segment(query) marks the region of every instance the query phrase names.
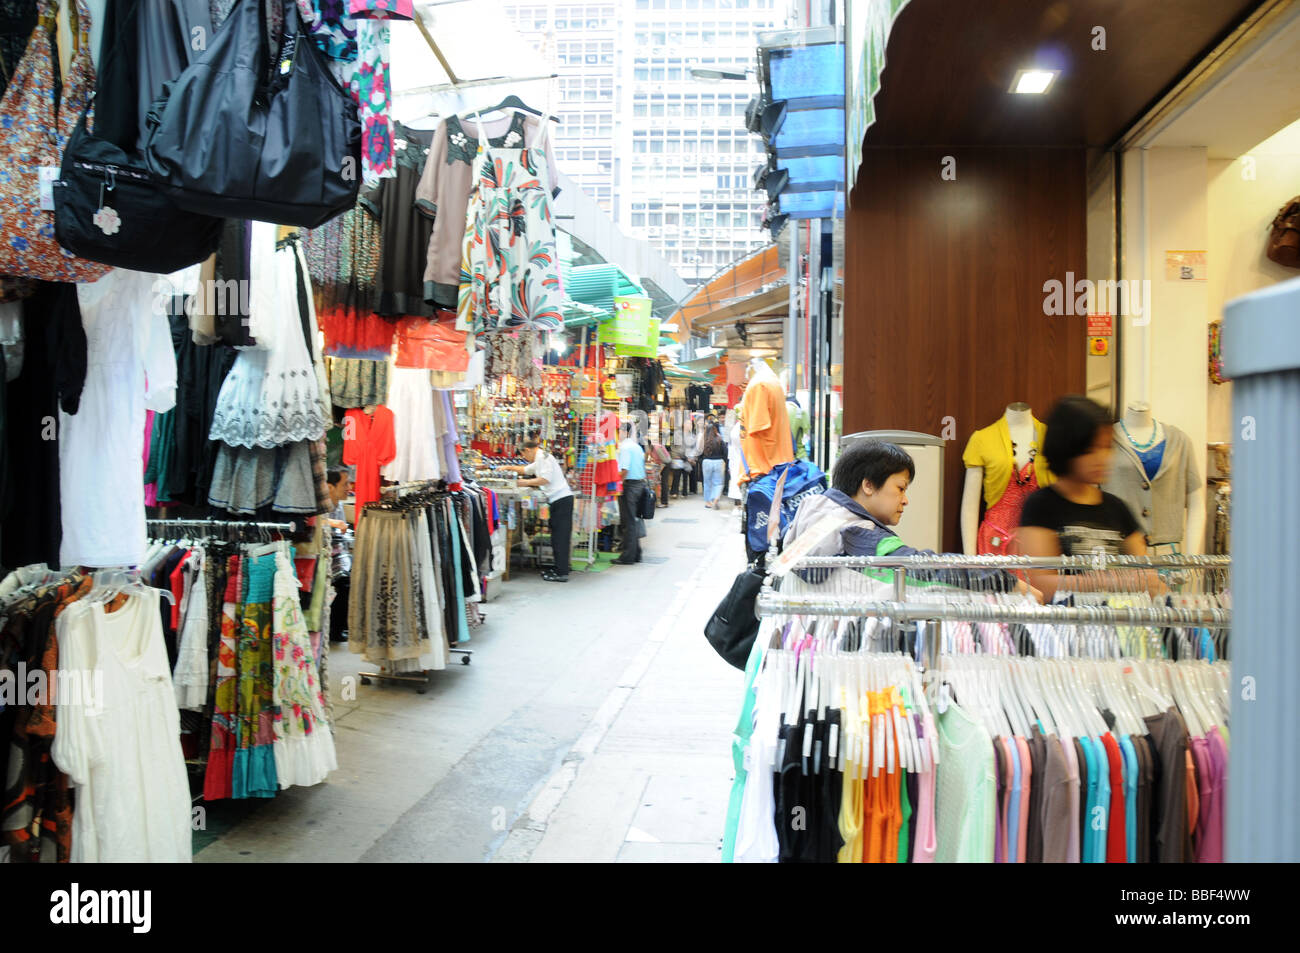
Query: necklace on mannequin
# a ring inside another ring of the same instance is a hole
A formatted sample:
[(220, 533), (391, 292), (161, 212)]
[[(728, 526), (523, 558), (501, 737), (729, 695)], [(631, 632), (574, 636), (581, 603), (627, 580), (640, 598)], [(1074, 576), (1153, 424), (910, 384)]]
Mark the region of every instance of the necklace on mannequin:
[(1159, 425), (1153, 422), (1153, 427), (1151, 437), (1149, 442), (1145, 444), (1139, 443), (1130, 432), (1121, 419), (1120, 424), (1126, 437), (1135, 448), (1140, 451), (1146, 451), (1155, 447), (1159, 443), (1160, 430)]
[[(1018, 485), (1022, 486), (1028, 484), (1028, 479), (1022, 476), (1021, 469), (1015, 462), (1015, 454), (1017, 447), (1016, 441), (1011, 441), (1012, 453), (1012, 466), (1013, 476)], [(1036, 441), (1030, 443), (1028, 454), (1028, 458), (1025, 467), (1030, 466), (1036, 460), (1037, 448)]]

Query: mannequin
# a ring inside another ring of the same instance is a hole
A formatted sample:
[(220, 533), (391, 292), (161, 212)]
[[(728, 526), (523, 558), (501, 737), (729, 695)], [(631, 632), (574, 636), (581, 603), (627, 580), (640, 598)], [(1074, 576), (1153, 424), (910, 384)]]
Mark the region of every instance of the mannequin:
[[(1050, 484), (1053, 479), (1040, 452), (1046, 426), (1035, 419), (1028, 403), (1016, 402), (1008, 405), (999, 421), (972, 434), (963, 457), (967, 470), (962, 499), (961, 522), (964, 554), (1007, 554), (1019, 519), (1019, 510), (1024, 498), (1037, 489)], [(983, 522), (980, 517), (981, 496), (986, 508)]]
[(1154, 419), (1148, 403), (1134, 402), (1127, 405), (1122, 419), (1114, 425), (1115, 454), (1110, 477), (1102, 488), (1124, 500), (1146, 533), (1149, 546), (1175, 546), (1181, 553), (1193, 555), (1203, 553), (1206, 516), (1205, 501), (1206, 489), (1199, 472), (1190, 439), (1178, 428)]
[(784, 388), (779, 378), (762, 359), (753, 359), (747, 370), (748, 381), (739, 412), (742, 429), (742, 448), (750, 473), (742, 476), (741, 482), (764, 475), (780, 464), (793, 462), (795, 458)]

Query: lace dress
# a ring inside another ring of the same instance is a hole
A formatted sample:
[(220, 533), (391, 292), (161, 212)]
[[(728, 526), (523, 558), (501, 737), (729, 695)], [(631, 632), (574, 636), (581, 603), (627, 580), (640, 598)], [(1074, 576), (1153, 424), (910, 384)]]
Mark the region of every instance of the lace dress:
[[(242, 350), (222, 385), (208, 439), (234, 447), (267, 448), (322, 438), (328, 423), (322, 408), (319, 380), (302, 331), (297, 250), (291, 246), (274, 251), (273, 266), (267, 279), (272, 307), (263, 312), (249, 315), (257, 327), (259, 347)], [(275, 226), (254, 223), (254, 248), (264, 247), (267, 227), (273, 240)], [(255, 303), (260, 296), (256, 287), (252, 295)]]

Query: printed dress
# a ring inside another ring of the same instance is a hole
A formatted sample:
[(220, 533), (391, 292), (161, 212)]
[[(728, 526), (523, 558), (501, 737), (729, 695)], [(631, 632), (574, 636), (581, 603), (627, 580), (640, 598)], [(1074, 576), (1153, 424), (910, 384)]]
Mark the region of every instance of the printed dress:
[(551, 187), (544, 143), (546, 120), (542, 124), (532, 145), (511, 148), (489, 145), (482, 123), (478, 124), (480, 142), (468, 210), (462, 258), (457, 328), (478, 333), (524, 328), (536, 331), (556, 330), (563, 326), (561, 283), (555, 243), (555, 228), (551, 211)]

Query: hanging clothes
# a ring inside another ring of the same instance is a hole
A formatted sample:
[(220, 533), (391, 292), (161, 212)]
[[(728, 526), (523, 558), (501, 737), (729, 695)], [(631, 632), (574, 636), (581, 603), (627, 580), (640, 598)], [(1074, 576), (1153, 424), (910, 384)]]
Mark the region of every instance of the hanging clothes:
[(59, 442), (62, 536), (61, 565), (126, 566), (141, 563), (146, 549), (143, 481), (141, 477), (146, 409), (162, 412), (175, 406), (176, 363), (166, 314), (155, 309), (152, 286), (155, 276), (116, 268), (94, 283), (77, 285), (78, 301), (87, 338), (88, 360), (85, 386), (76, 413), (61, 413)]
[[(509, 149), (541, 135), (543, 119), (516, 110), (512, 115), (494, 121), (471, 123), (453, 115), (440, 122), (435, 131), (416, 195), (416, 208), (434, 222), (428, 245), (424, 279), (424, 297), (427, 302), (442, 308), (456, 309), (459, 300), (463, 247), (469, 203), (475, 174), (476, 144), (482, 134), (487, 137), (489, 147)], [(558, 183), (552, 151), (547, 150), (548, 181)], [(553, 188), (551, 195), (555, 197), (560, 190)]]
[(189, 862), (192, 858), (189, 784), (179, 738), (179, 715), (162, 638), (157, 592), (131, 595), (117, 611), (107, 612), (101, 604), (73, 603), (57, 623), (62, 666), (69, 670), (94, 674), (98, 697), (93, 708), (78, 698), (61, 697), (52, 755), (80, 794), (73, 817), (71, 862)]
[(481, 127), (462, 255), (457, 328), (478, 332), (524, 327), (534, 330), (555, 331), (563, 326), (563, 299), (551, 206), (551, 186), (546, 159), (549, 149), (544, 122), (531, 144), (520, 143), (519, 147), (491, 147)]
[(379, 186), (360, 195), (359, 202), (380, 224), (382, 252), (371, 309), (381, 316), (432, 316), (433, 308), (424, 301), (423, 280), (432, 223), (427, 217), (413, 213), (417, 190), (433, 133), (397, 125), (395, 176), (382, 179)]
[(380, 500), (381, 468), (392, 462), (397, 452), (394, 414), (388, 407), (380, 406), (368, 415), (363, 409), (349, 410), (345, 416), (343, 463), (355, 468), (354, 495), (358, 517), (365, 504)]
[(390, 373), (390, 406), (394, 420), (394, 452), (391, 460), (382, 467), (383, 479), (398, 483), (442, 479), (445, 471), (441, 456), (442, 445), (435, 416), (435, 398), (428, 371), (396, 367)]

